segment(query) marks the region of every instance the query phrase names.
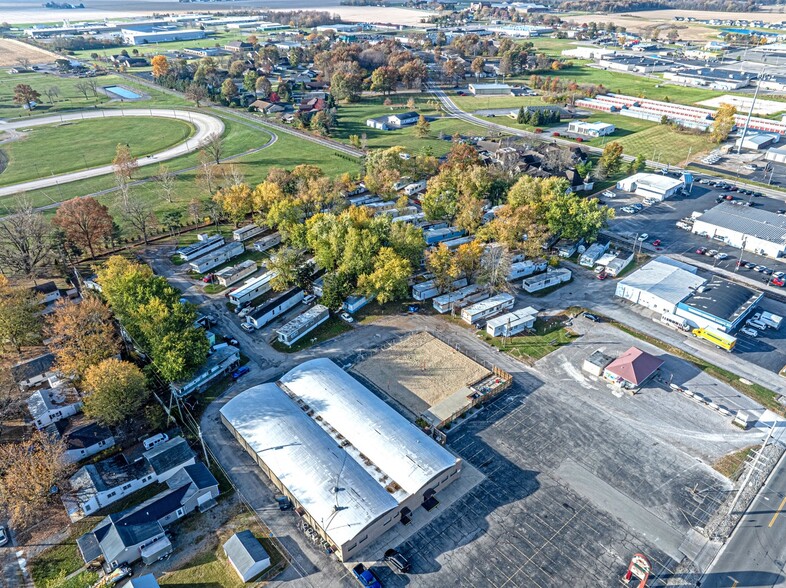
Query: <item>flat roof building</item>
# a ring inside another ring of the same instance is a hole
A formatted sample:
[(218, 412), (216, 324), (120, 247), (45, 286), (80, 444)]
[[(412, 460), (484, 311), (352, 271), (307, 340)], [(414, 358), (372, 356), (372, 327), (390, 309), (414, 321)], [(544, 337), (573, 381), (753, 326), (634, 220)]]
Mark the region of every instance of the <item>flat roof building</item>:
[(419, 505), (429, 510), (436, 504), (435, 493), (452, 482), (461, 469), (462, 462), (416, 427), (360, 383), (328, 359), (316, 359), (304, 363), (287, 373), (277, 382), (255, 386), (236, 396), (220, 410), (222, 421), (268, 475), (276, 487), (290, 498), (306, 520), (333, 548), (342, 561), (354, 560), (364, 548), (397, 523), (408, 523)]
[(694, 220), (692, 232), (704, 236), (724, 242), (732, 247), (775, 258), (783, 256), (786, 252), (786, 217), (754, 207), (736, 206), (729, 203), (720, 203)]
[(677, 179), (666, 175), (649, 173), (638, 173), (617, 182), (616, 188), (633, 193), (646, 198), (651, 198), (662, 201), (678, 193), (685, 185), (683, 179)]
[(619, 297), (660, 313), (674, 313), (678, 304), (707, 281), (696, 274), (697, 268), (666, 257), (660, 256), (617, 283), (615, 294)]
[(471, 94), (475, 96), (490, 96), (492, 95), (507, 96), (511, 94), (511, 87), (507, 84), (498, 83), (480, 84), (471, 84), (468, 85), (468, 89)]
[(693, 325), (703, 328), (709, 327), (725, 332), (730, 332), (737, 328), (755, 308), (763, 297), (762, 293), (714, 275), (706, 284), (698, 289), (677, 305), (675, 314), (686, 319)]
[(594, 137), (606, 136), (614, 133), (616, 129), (615, 125), (610, 123), (598, 122), (572, 121), (568, 123), (568, 132), (583, 136)]

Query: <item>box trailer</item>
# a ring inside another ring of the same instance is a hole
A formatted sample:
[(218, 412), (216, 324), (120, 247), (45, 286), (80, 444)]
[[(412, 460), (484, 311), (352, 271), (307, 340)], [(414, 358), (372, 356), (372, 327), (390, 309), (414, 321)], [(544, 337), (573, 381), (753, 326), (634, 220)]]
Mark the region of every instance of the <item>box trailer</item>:
[(424, 238), (426, 245), (435, 245), (441, 242), (461, 237), (465, 234), (465, 230), (455, 227), (446, 227), (444, 228), (428, 230), (424, 231)]
[(511, 295), (506, 293), (502, 293), (471, 305), (463, 309), (461, 313), (461, 318), (467, 323), (472, 325), (482, 320), (493, 316), (505, 310), (512, 308), (515, 302), (515, 298)]
[(548, 267), (548, 262), (544, 260), (526, 260), (511, 264), (509, 273), (507, 277), (507, 281), (513, 281), (519, 279), (524, 278), (546, 271)]
[(242, 254), (245, 250), (244, 244), (237, 242), (230, 242), (218, 249), (196, 259), (189, 264), (191, 269), (196, 272), (201, 274), (211, 270)]
[(247, 260), (235, 265), (224, 269), (216, 273), (215, 276), (219, 284), (225, 287), (227, 287), (254, 273), (259, 268), (254, 260)]
[[(412, 288), (412, 293), (413, 299), (420, 301), (424, 301), (437, 296), (440, 292), (433, 280), (430, 280), (419, 284), (415, 284)], [(455, 281), (450, 285), (452, 290), (458, 289), (467, 286), (467, 282), (466, 278), (462, 278)]]
[(784, 318), (766, 311), (762, 311), (759, 320), (761, 322), (767, 326), (777, 330), (779, 329)]
[(280, 328), (276, 330), (278, 341), (290, 346), (299, 340), (307, 334), (326, 321), (330, 316), (328, 308), (321, 304), (317, 304), (305, 312), (287, 323)]
[(176, 253), (183, 261), (188, 262), (192, 261), (198, 257), (206, 254), (224, 245), (225, 241), (223, 236), (218, 234), (209, 236), (206, 234), (201, 234), (197, 236), (197, 242), (185, 247), (176, 250)]
[(531, 293), (536, 292), (554, 286), (570, 281), (572, 273), (569, 269), (562, 268), (554, 269), (549, 268), (547, 272), (524, 279), (522, 283), (522, 287), (526, 292)]
[(248, 280), (237, 289), (229, 295), (229, 301), (236, 305), (244, 304), (262, 295), (271, 290), (271, 281), (277, 274), (273, 271), (269, 271), (262, 275)]
[(304, 296), (303, 290), (299, 288), (293, 288), (265, 304), (258, 307), (246, 317), (246, 322), (256, 329), (260, 329), (271, 322), (276, 318), (288, 311), (303, 300)]
[(282, 240), (280, 232), (275, 232), (256, 241), (253, 245), (254, 249), (259, 252), (263, 252), (268, 250), (280, 244)]
[(251, 224), (239, 228), (233, 231), (233, 240), (239, 242), (243, 242), (262, 234), (266, 229), (255, 224)]
[(487, 333), (494, 337), (510, 337), (518, 334), (527, 329), (532, 328), (535, 322), (538, 311), (531, 306), (523, 309), (514, 310), (510, 312), (497, 317), (492, 318), (487, 321), (486, 328)]
[(476, 284), (471, 284), (456, 291), (435, 297), (432, 302), (433, 308), (438, 312), (443, 314), (452, 310), (454, 306), (468, 299), (473, 298), (473, 301), (483, 300), (483, 297), (488, 298), (489, 294), (487, 290), (481, 286)]

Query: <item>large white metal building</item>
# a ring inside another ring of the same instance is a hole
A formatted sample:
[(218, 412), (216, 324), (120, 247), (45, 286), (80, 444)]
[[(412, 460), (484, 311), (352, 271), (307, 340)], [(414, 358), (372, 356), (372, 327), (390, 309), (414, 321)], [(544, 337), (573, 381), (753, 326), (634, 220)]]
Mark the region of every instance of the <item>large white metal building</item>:
[(617, 182), (616, 188), (633, 193), (646, 198), (651, 198), (662, 201), (678, 193), (685, 186), (684, 179), (676, 179), (665, 175), (649, 173), (638, 173)]
[(363, 549), (396, 524), (408, 524), (421, 506), (429, 510), (438, 504), (435, 494), (458, 477), (463, 463), (416, 427), (374, 394), (331, 361), (323, 358), (306, 362), (286, 374), (277, 382), (255, 386), (231, 399), (221, 410), (222, 421), (268, 476), (275, 486), (290, 498), (307, 523), (317, 531), (343, 561), (357, 560)]
[(775, 213), (752, 207), (738, 206), (727, 203), (720, 203), (694, 220), (693, 233), (722, 241), (733, 247), (776, 258), (786, 254), (786, 218)]
[(660, 256), (617, 283), (616, 296), (661, 313), (674, 313), (678, 304), (694, 291), (705, 283), (705, 279), (696, 275), (697, 268), (666, 257)]

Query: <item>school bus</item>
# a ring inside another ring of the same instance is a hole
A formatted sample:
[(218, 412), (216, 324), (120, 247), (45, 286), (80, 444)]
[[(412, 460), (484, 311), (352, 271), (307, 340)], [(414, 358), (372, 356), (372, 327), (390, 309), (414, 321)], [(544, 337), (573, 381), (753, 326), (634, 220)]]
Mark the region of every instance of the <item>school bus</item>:
[(725, 350), (731, 352), (736, 344), (737, 340), (734, 336), (709, 328), (699, 328), (691, 330), (693, 335), (699, 338), (704, 339)]

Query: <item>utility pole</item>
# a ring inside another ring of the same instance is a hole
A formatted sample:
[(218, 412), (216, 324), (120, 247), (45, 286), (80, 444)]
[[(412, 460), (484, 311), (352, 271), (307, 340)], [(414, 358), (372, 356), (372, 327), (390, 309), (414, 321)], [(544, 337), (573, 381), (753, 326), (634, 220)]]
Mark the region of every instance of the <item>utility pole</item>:
[[(747, 116), (745, 124), (738, 148), (737, 149), (737, 155), (740, 155), (741, 149), (744, 142), (752, 115), (755, 104), (759, 91), (760, 87), (760, 83), (757, 83), (753, 98)], [(763, 66), (758, 80), (760, 80), (764, 73), (764, 68)]]
[(773, 433), (774, 429), (774, 425), (772, 425), (767, 436), (762, 444), (756, 457), (750, 467), (743, 482), (740, 487), (729, 510), (729, 516), (731, 516), (738, 502), (743, 491), (747, 485), (750, 478), (757, 465), (762, 453)]

